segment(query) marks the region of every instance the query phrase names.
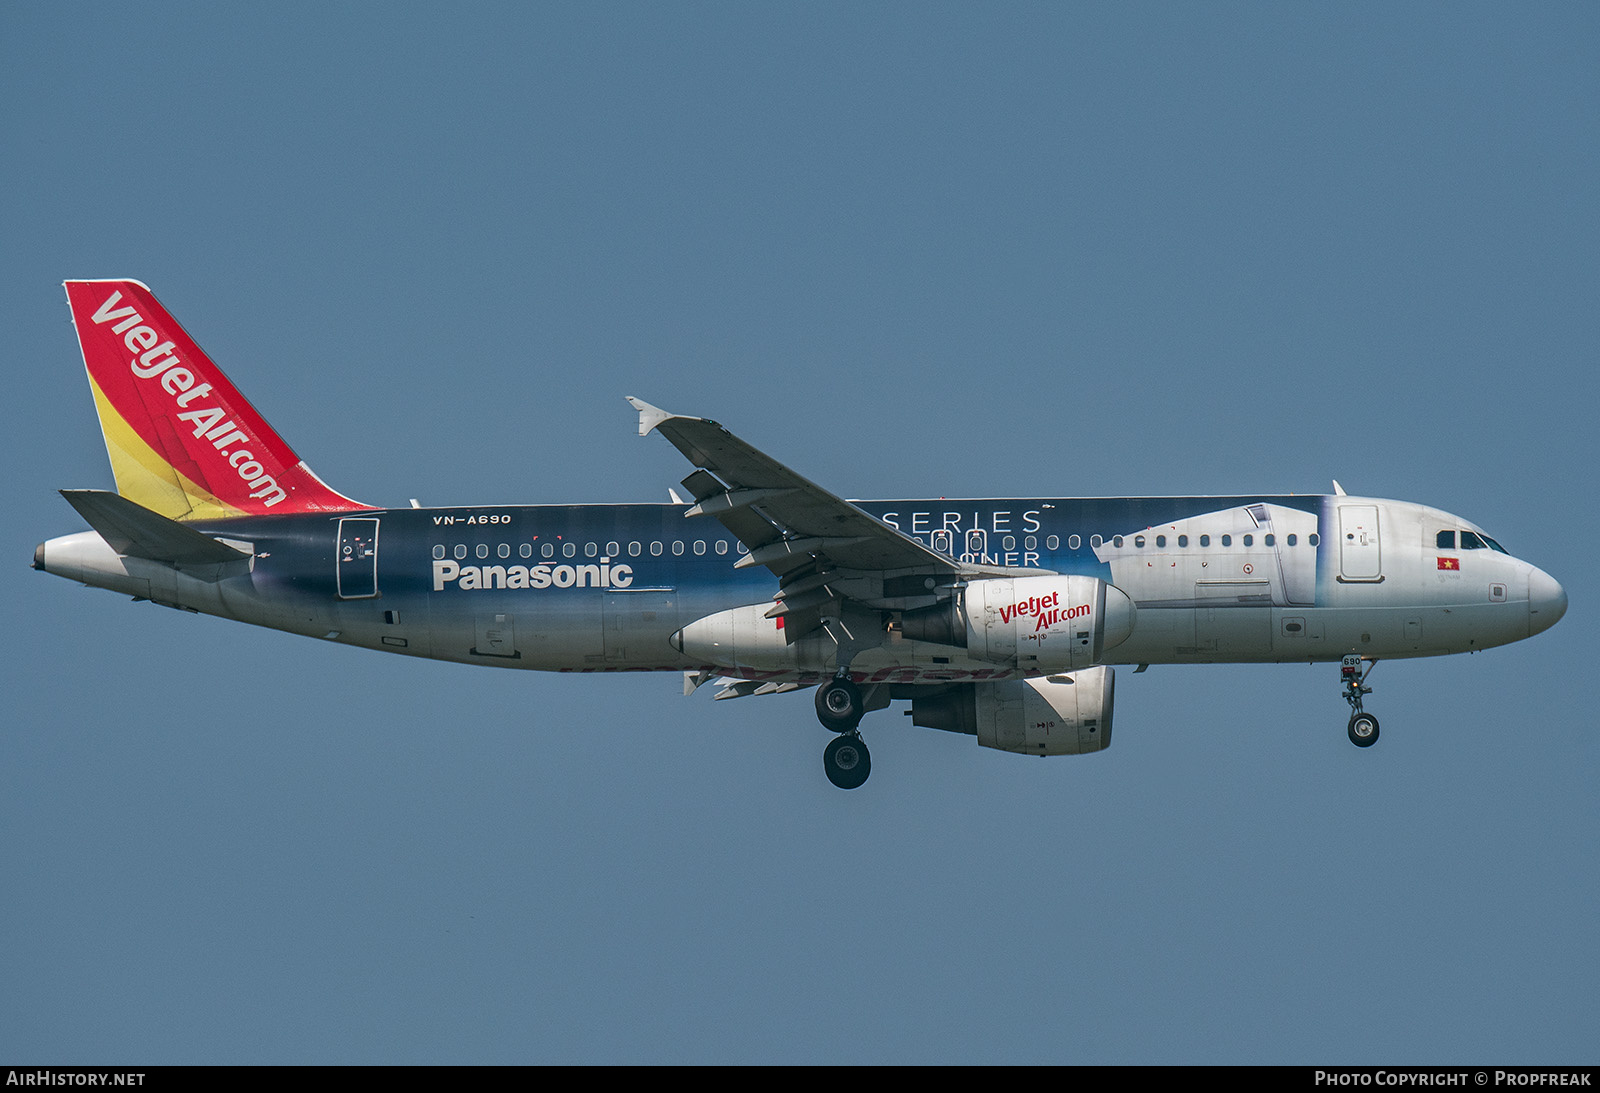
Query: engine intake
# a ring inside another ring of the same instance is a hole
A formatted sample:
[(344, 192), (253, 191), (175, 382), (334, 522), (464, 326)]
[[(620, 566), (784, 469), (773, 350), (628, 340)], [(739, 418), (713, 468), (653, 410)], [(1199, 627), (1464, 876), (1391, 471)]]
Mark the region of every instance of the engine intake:
[(1136, 607), (1120, 589), (1087, 575), (1038, 577), (989, 579), (972, 582), (945, 603), (902, 614), (901, 630), (906, 638), (961, 647), (979, 659), (1050, 673), (1082, 668), (1099, 663), (1105, 651), (1123, 642), (1132, 632)]

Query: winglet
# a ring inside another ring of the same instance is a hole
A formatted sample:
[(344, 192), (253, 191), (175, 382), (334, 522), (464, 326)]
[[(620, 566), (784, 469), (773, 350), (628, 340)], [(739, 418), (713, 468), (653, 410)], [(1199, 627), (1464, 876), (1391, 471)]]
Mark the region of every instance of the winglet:
[(1346, 492), (1336, 478), (1334, 479), (1333, 484), (1336, 496), (1346, 496)]
[(646, 436), (659, 425), (663, 422), (677, 416), (632, 396), (626, 396), (627, 401), (639, 412), (639, 436)]

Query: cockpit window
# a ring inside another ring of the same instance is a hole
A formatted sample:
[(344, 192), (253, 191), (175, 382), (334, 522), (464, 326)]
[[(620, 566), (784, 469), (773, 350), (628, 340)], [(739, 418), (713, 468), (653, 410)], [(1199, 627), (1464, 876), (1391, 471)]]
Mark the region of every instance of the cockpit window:
[(1457, 549), (1457, 538), (1459, 534), (1459, 550), (1489, 549), (1509, 556), (1509, 552), (1496, 541), (1485, 534), (1462, 529), (1438, 531), (1436, 540), (1438, 549)]

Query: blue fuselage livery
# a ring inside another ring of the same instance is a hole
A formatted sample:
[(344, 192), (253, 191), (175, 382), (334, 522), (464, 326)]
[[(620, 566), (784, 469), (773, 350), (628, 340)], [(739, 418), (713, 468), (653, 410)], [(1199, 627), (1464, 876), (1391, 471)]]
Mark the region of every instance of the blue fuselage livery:
[(35, 567), (143, 600), (376, 650), (485, 666), (568, 672), (681, 671), (687, 693), (716, 678), (723, 699), (815, 688), (816, 715), (837, 735), (823, 756), (827, 777), (843, 789), (862, 785), (871, 767), (858, 727), (865, 714), (907, 700), (914, 724), (974, 735), (980, 745), (1031, 755), (1084, 754), (1110, 745), (1116, 664), (1338, 661), (1351, 741), (1365, 748), (1378, 738), (1378, 720), (1363, 709), (1367, 675), (1378, 660), (1475, 651), (1531, 637), (1559, 621), (1568, 601), (1559, 584), (1466, 520), (1423, 504), (1345, 495), (844, 501), (706, 419), (675, 415), (633, 398), (641, 435), (659, 431), (690, 461), (689, 502), (381, 509), (344, 498), (313, 475), (138, 282), (68, 282), (69, 296), (119, 490), (62, 491), (93, 529), (44, 542), (35, 551)]

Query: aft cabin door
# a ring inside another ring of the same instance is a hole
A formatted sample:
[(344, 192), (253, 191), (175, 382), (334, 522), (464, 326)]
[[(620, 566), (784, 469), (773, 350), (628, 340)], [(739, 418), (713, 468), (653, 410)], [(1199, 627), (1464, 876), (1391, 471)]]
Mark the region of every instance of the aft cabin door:
[(1377, 582), (1382, 580), (1378, 508), (1371, 505), (1343, 505), (1339, 507), (1340, 531), (1340, 580), (1347, 582)]
[(374, 518), (341, 518), (339, 522), (336, 571), (337, 593), (340, 599), (372, 598), (377, 596), (377, 545), (379, 520)]

